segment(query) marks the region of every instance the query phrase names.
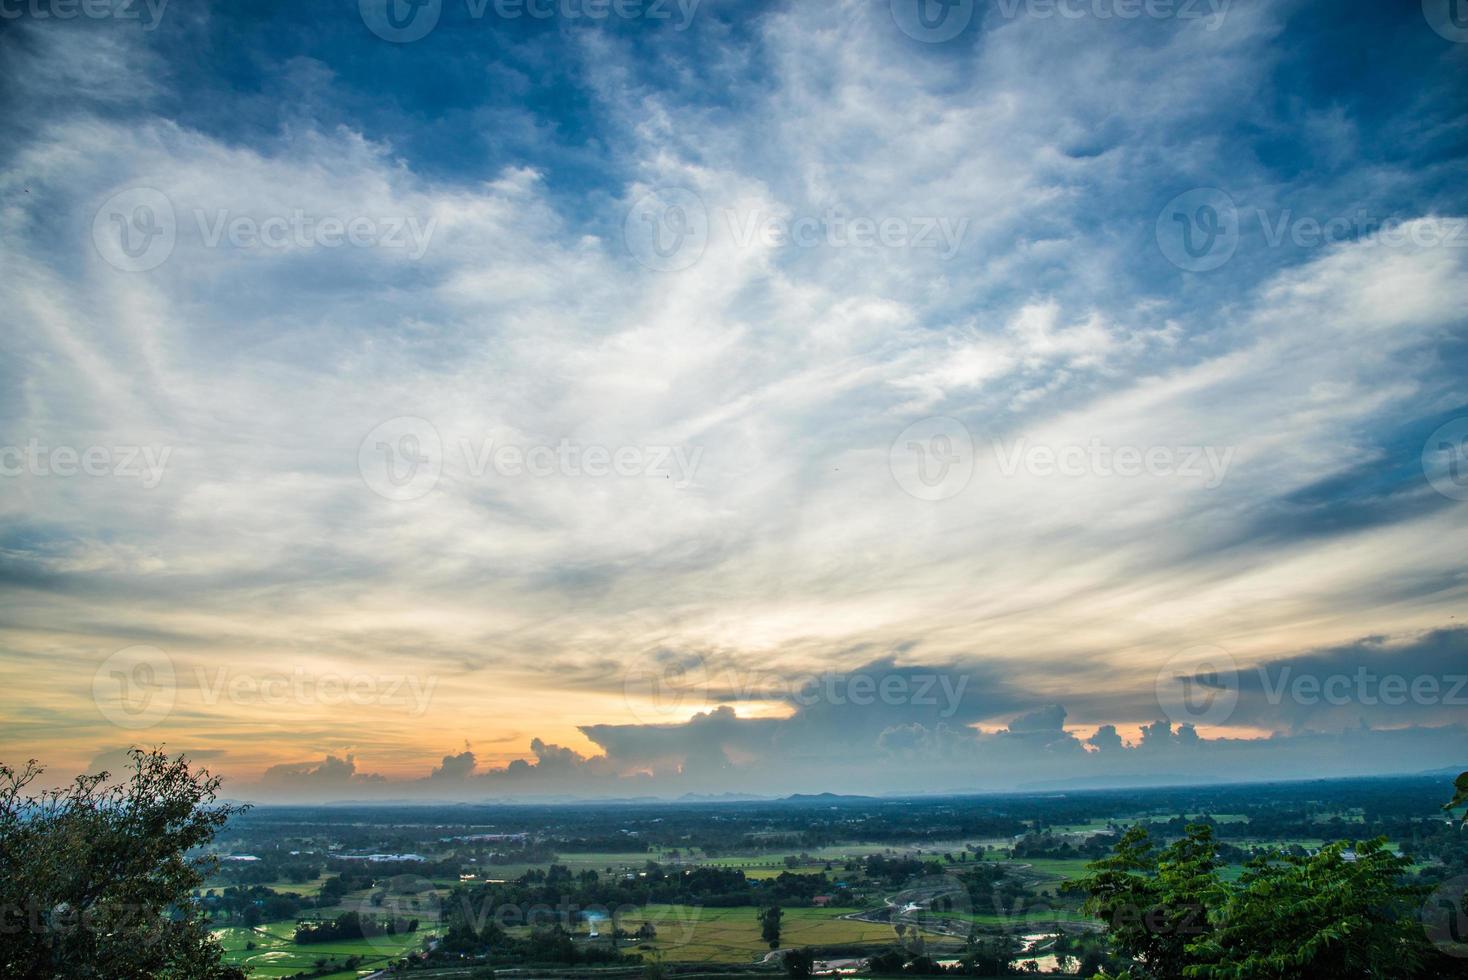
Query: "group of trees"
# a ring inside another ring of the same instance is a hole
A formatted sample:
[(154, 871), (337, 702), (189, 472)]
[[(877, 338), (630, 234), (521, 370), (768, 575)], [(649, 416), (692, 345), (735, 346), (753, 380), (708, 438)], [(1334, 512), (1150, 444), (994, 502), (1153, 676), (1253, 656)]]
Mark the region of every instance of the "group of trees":
[(262, 885), (230, 886), (218, 891), (212, 889), (199, 900), (212, 919), (252, 927), (268, 922), (294, 918), (311, 905), (311, 900), (295, 893), (276, 891)]
[(293, 940), (300, 944), (322, 943), (362, 939), (382, 935), (393, 935), (417, 932), (419, 925), (419, 920), (390, 915), (381, 917), (362, 914), (356, 911), (346, 911), (332, 920), (298, 923)]
[(1428, 941), (1418, 914), (1424, 895), (1406, 881), (1407, 860), (1391, 852), (1384, 837), (1358, 843), (1336, 842), (1309, 856), (1278, 855), (1253, 859), (1237, 882), (1225, 879), (1210, 826), (1193, 824), (1179, 840), (1159, 850), (1142, 827), (1126, 831), (1112, 855), (1091, 865), (1091, 874), (1072, 884), (1088, 895), (1085, 910), (1105, 921), (1113, 948), (1134, 964), (1115, 978), (1230, 980), (1282, 980), (1294, 977), (1393, 978), (1463, 976), (1462, 963), (1443, 954)]

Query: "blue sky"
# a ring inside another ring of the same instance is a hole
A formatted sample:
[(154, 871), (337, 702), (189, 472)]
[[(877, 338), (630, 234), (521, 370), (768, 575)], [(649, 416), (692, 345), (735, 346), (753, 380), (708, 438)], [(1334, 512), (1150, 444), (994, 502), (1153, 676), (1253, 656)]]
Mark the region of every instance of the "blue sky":
[[(1447, 4), (901, 0), (585, 4), (584, 0), (100, 5), (72, 18), (30, 0), (0, 10), (0, 295), (7, 321), (0, 348), (0, 755), (77, 768), (159, 740), (209, 759), (245, 792), (271, 797), (669, 792), (743, 787), (893, 791), (1004, 788), (1035, 780), (1277, 776), (1451, 766), (1465, 750), (1463, 522), (1468, 450), (1468, 206), (1468, 38)], [(1196, 711), (1174, 695), (1200, 676), (1225, 700)], [(1328, 702), (1289, 685), (1360, 674)], [(853, 678), (893, 687), (873, 704), (849, 695)], [(1397, 705), (1377, 686), (1398, 675), (1415, 691)]]

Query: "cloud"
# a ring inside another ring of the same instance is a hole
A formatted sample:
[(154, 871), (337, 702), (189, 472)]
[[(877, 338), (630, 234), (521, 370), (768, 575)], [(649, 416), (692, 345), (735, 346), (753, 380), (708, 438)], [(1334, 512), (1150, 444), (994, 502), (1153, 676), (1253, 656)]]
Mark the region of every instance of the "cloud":
[(1444, 724), (1461, 721), (1468, 706), (1468, 628), (1454, 627), (1411, 637), (1366, 637), (1352, 643), (1283, 658), (1241, 670), (1238, 678), (1239, 702), (1236, 714), (1241, 721), (1282, 731), (1331, 733), (1363, 727), (1377, 728), (1432, 723)]
[[(93, 676), (114, 650), (145, 642), (166, 651), (178, 677), (175, 708), (150, 736), (221, 751), (220, 765), (271, 792), (347, 794), (423, 781), (413, 792), (574, 792), (740, 778), (859, 788), (1004, 785), (1072, 764), (1123, 777), (1142, 759), (1191, 751), (1203, 774), (1393, 765), (1375, 746), (1440, 746), (1462, 715), (1450, 705), (1275, 704), (1249, 680), (1228, 723), (1186, 735), (1157, 727), (1155, 676), (1180, 649), (1222, 646), (1242, 668), (1447, 670), (1462, 600), (1461, 501), (1434, 491), (1421, 470), (1426, 436), (1460, 415), (1468, 259), (1423, 235), (1464, 215), (1459, 160), (1437, 137), (1456, 116), (1453, 66), (1410, 10), (1363, 13), (1409, 71), (1316, 86), (1315, 66), (1345, 58), (1363, 39), (1292, 4), (1234, 3), (1221, 24), (985, 17), (949, 46), (916, 45), (881, 4), (769, 4), (710, 4), (688, 31), (445, 29), (417, 45), (379, 45), (350, 11), (299, 32), (219, 6), (139, 32), (104, 23), (24, 22), (4, 36), (1, 279), (0, 408), (5, 450), (104, 449), (112, 461), (168, 451), (160, 481), (23, 471), (0, 494), (0, 676), (24, 708), (0, 724), (0, 748), (84, 762), (119, 736), (96, 704)], [(1236, 254), (1217, 270), (1193, 274), (1166, 260), (1156, 234), (1163, 205), (1193, 187), (1225, 190), (1242, 224)], [(968, 431), (972, 478), (949, 500), (920, 500), (893, 478), (893, 443), (914, 421), (941, 414)], [(117, 269), (93, 239), (105, 202), (138, 187), (162, 193), (175, 223), (170, 254), (154, 269)], [(692, 193), (709, 220), (701, 256), (680, 272), (653, 269), (626, 237), (640, 200), (672, 187)], [(219, 670), (234, 676), (335, 676), (402, 695), (386, 705), (311, 697), (281, 705), (208, 694)], [(635, 665), (661, 658), (706, 664), (711, 683), (656, 724), (627, 683)], [(437, 479), (412, 501), (363, 472), (407, 446), (378, 427), (417, 418)], [(958, 231), (955, 249), (851, 244), (855, 219)], [(1366, 211), (1367, 224), (1333, 242), (1297, 245), (1293, 230)], [(587, 448), (631, 451), (644, 465), (630, 475), (588, 476)], [(556, 460), (546, 475), (503, 471), (498, 453), (541, 449)], [(856, 676), (909, 688), (904, 701), (823, 687)], [(819, 231), (811, 248), (741, 230), (800, 223)], [(367, 243), (325, 245), (323, 229), (357, 220)], [(1126, 476), (1114, 461), (1156, 451), (1167, 465)], [(964, 766), (905, 769), (891, 760), (931, 758)], [(1359, 751), (1347, 756), (1311, 734), (1328, 730)], [(950, 682), (916, 704), (923, 673)], [(1368, 231), (1401, 219), (1398, 244)]]
[(344, 757), (328, 755), (320, 762), (284, 763), (272, 766), (264, 772), (254, 790), (275, 799), (290, 800), (330, 799), (369, 793), (389, 785), (384, 777), (377, 774), (358, 772), (355, 757), (350, 754)]
[(1006, 730), (1012, 734), (1056, 732), (1062, 731), (1067, 712), (1061, 705), (1049, 705), (1020, 716), (1010, 722)]
[(427, 778), (431, 782), (460, 782), (468, 778), (475, 770), (477, 763), (476, 757), (472, 751), (466, 750), (456, 755), (448, 755), (444, 756), (442, 763), (431, 771)]

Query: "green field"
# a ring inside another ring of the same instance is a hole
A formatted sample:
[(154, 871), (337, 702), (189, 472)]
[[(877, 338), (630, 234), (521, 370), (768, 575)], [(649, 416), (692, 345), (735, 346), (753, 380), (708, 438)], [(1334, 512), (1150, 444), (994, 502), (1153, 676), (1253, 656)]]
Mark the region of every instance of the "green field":
[(1029, 865), (1031, 870), (1040, 875), (1054, 879), (1054, 884), (1058, 884), (1060, 880), (1077, 878), (1086, 874), (1090, 859), (1082, 858), (1021, 858), (1014, 861), (1015, 865)]
[[(651, 958), (660, 958), (670, 962), (715, 963), (749, 963), (763, 958), (770, 950), (762, 940), (756, 909), (748, 907), (734, 908), (700, 908), (689, 906), (655, 905), (621, 917), (620, 923), (623, 929), (635, 930), (645, 921), (651, 921), (657, 931), (656, 938), (637, 947)], [(885, 945), (895, 941), (894, 929), (889, 925), (842, 918), (849, 910), (786, 908), (783, 914), (781, 947), (866, 944)]]
[[(799, 862), (791, 868), (785, 851), (708, 856), (697, 849), (659, 849), (558, 855), (555, 861), (577, 874), (585, 870), (623, 874), (640, 872), (650, 859), (671, 867), (714, 866), (742, 870), (749, 878), (770, 878), (787, 871), (862, 882), (862, 874), (846, 874), (844, 864), (875, 854), (943, 860), (941, 854), (962, 852), (963, 844), (925, 846), (921, 849), (862, 844), (823, 848), (793, 855)], [(650, 921), (657, 931), (655, 938), (625, 948), (668, 963), (754, 964), (770, 951), (761, 937), (756, 908), (700, 908), (691, 906), (655, 905), (620, 916), (619, 925), (630, 932)], [(342, 964), (343, 969), (331, 977), (347, 980), (420, 947), (429, 929), (410, 936), (297, 946), (292, 940), (293, 922), (280, 922), (255, 930), (232, 928), (218, 930), (230, 962), (251, 967), (259, 977), (276, 978), (315, 968), (319, 958)], [(1086, 875), (1087, 858), (1030, 858), (1008, 862), (1024, 884), (1029, 897), (1015, 900), (1016, 908), (978, 908), (941, 914), (941, 918), (969, 921), (982, 930), (1021, 932), (1047, 931), (1056, 923), (1082, 923), (1090, 918), (1074, 909), (1050, 905), (1076, 905), (1055, 895), (1061, 882)], [(784, 908), (781, 947), (808, 946), (833, 948), (882, 947), (899, 941), (892, 924), (852, 919), (853, 907)], [(310, 910), (310, 918), (330, 918), (345, 908), (364, 908), (372, 895), (371, 890), (345, 897), (340, 908)], [(511, 880), (532, 866), (480, 866), (483, 878)], [(320, 883), (295, 886), (271, 885), (280, 890), (312, 892)], [(941, 946), (955, 940), (929, 932), (928, 941)], [(882, 903), (871, 893), (862, 908), (870, 909)], [(346, 968), (347, 956), (361, 957), (353, 969)], [(455, 882), (438, 882), (440, 897)], [(977, 860), (947, 865), (955, 872)], [(1225, 877), (1235, 877), (1241, 869), (1234, 867), (1225, 870)], [(942, 927), (920, 919), (929, 929)], [(255, 949), (244, 949), (253, 940)]]
[[(283, 921), (263, 925), (256, 928), (232, 927), (213, 930), (224, 948), (226, 962), (250, 968), (254, 976), (274, 978), (316, 969), (317, 960), (325, 959), (330, 964), (341, 963), (341, 972), (330, 974), (331, 978), (355, 978), (360, 970), (379, 968), (408, 952), (419, 949), (425, 939), (432, 935), (431, 929), (399, 936), (377, 936), (370, 940), (366, 939), (305, 945), (297, 945), (293, 940), (295, 921)], [(348, 968), (345, 961), (354, 956), (359, 958), (357, 966)], [(246, 948), (252, 942), (255, 949)]]

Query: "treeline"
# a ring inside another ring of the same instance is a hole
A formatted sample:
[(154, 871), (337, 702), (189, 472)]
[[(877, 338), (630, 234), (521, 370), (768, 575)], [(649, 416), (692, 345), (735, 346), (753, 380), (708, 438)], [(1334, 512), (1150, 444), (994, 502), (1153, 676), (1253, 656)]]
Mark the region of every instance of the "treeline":
[(428, 964), (468, 959), (489, 965), (555, 965), (562, 966), (585, 965), (636, 964), (642, 961), (641, 954), (626, 954), (615, 947), (615, 939), (626, 938), (627, 934), (619, 931), (616, 936), (609, 935), (601, 942), (579, 942), (558, 924), (533, 928), (527, 936), (511, 936), (492, 923), (478, 930), (464, 918), (454, 918), (436, 950), (427, 957)]
[(294, 935), (295, 943), (306, 944), (358, 940), (384, 935), (414, 934), (419, 928), (419, 920), (393, 916), (379, 916), (363, 915), (356, 911), (348, 911), (337, 916), (334, 920), (298, 923)]
[(474, 914), (485, 907), (517, 909), (570, 907), (585, 908), (641, 907), (651, 904), (677, 904), (710, 907), (735, 907), (775, 902), (791, 906), (811, 906), (816, 896), (833, 894), (832, 882), (823, 874), (797, 874), (786, 871), (768, 880), (749, 879), (741, 869), (706, 866), (691, 868), (668, 868), (649, 861), (641, 872), (605, 875), (589, 869), (574, 875), (563, 865), (552, 865), (547, 871), (531, 870), (510, 883), (462, 885), (450, 905), (466, 901)]
[(211, 890), (199, 899), (199, 903), (212, 920), (235, 922), (252, 928), (262, 923), (294, 918), (303, 910), (317, 905), (312, 899), (288, 892), (278, 892), (261, 885), (230, 886), (218, 891)]

